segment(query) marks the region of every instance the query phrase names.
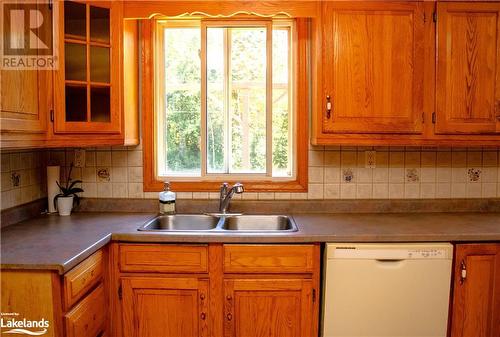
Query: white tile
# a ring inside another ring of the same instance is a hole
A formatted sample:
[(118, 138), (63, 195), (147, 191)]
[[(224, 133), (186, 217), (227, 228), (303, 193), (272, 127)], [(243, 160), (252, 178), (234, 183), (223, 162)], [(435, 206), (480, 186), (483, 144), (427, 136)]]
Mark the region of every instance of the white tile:
[(339, 199), (340, 197), (340, 184), (336, 183), (337, 184), (325, 184), (324, 187), (324, 199)]
[(323, 166), (324, 162), (324, 151), (309, 151), (309, 166)]
[(117, 167), (122, 166), (122, 167), (127, 166), (127, 162), (128, 158), (127, 153), (126, 151), (114, 151), (110, 154), (112, 154), (112, 165), (113, 167)]
[(112, 197), (112, 184), (110, 183), (98, 183), (97, 186), (97, 197), (100, 198), (107, 198)]
[(423, 183), (432, 183), (436, 182), (436, 168), (434, 167), (422, 167), (420, 170), (420, 181)]
[(323, 167), (309, 167), (309, 182), (312, 183), (323, 183), (323, 179), (324, 171)]
[(478, 167), (482, 166), (482, 152), (478, 151), (474, 151), (470, 152), (467, 152), (467, 166), (470, 167)]
[(453, 167), (452, 170), (452, 179), (451, 181), (455, 183), (460, 182), (466, 182), (467, 180), (467, 169), (463, 167)]
[(394, 168), (400, 168), (404, 167), (404, 161), (405, 153), (403, 152), (390, 152), (389, 155), (389, 167)]
[(324, 194), (323, 193), (323, 184), (309, 184), (308, 189), (308, 199), (312, 199), (316, 200), (319, 199), (323, 199)]
[(275, 200), (290, 200), (291, 198), (291, 193), (285, 192), (276, 192), (278, 193), (274, 193)]
[(357, 189), (356, 188), (356, 184), (341, 184), (340, 189), (340, 195), (341, 199), (355, 199), (356, 197), (356, 193)]
[(97, 184), (93, 182), (90, 183), (84, 182), (83, 181), (82, 188), (84, 190), (83, 197), (89, 198), (93, 198), (97, 197)]
[(202, 200), (208, 200), (209, 198), (209, 193), (207, 192), (193, 192), (192, 197), (193, 199)]
[(466, 184), (466, 197), (471, 198), (481, 198), (482, 194), (482, 184), (474, 183), (470, 183)]
[(452, 167), (458, 167), (463, 168), (467, 166), (466, 164), (467, 162), (466, 152), (452, 152)]
[(452, 174), (452, 169), (448, 167), (438, 167), (436, 170), (436, 181), (439, 183), (447, 183), (451, 182)]
[(8, 154), (4, 154), (0, 153), (0, 162), (1, 160), (0, 168), (1, 172), (10, 172), (10, 155)]
[(372, 194), (374, 199), (385, 199), (389, 197), (389, 184), (387, 183), (376, 183), (374, 184), (373, 185), (373, 194)]
[(360, 183), (372, 183), (373, 179), (373, 169), (369, 168), (359, 168), (355, 171), (357, 171), (357, 182)]
[(324, 165), (327, 166), (336, 167), (340, 167), (341, 162), (340, 159), (340, 151), (326, 151), (324, 154)]
[(129, 167), (128, 170), (128, 182), (142, 182), (143, 180), (143, 168), (141, 167)]
[(436, 198), (450, 198), (451, 196), (451, 183), (447, 182), (449, 183), (437, 183), (436, 186)]
[(131, 167), (136, 166), (138, 167), (143, 165), (143, 152), (141, 151), (129, 151), (128, 154), (128, 166)]
[(401, 183), (390, 183), (389, 186), (389, 198), (394, 199), (402, 199), (404, 196), (405, 189), (404, 188), (405, 184)]
[(296, 200), (307, 200), (308, 198), (308, 193), (298, 192), (300, 193), (291, 193), (291, 198), (289, 199)]
[(127, 182), (128, 180), (128, 172), (127, 167), (112, 167), (111, 170), (111, 181), (116, 182)]
[(387, 183), (389, 180), (389, 170), (387, 167), (381, 168), (383, 167), (375, 167), (377, 168), (373, 169), (373, 182), (376, 183)]
[(349, 167), (356, 167), (357, 165), (357, 152), (355, 151), (342, 151), (341, 154), (341, 166), (342, 168)]
[(484, 152), (483, 153), (483, 161), (482, 166), (485, 167), (497, 167), (498, 163), (498, 158), (497, 151), (486, 151)]
[[(192, 199), (192, 192), (176, 192), (176, 199)], [(142, 184), (140, 184), (141, 186), (141, 191), (142, 189)], [(142, 195), (141, 197), (143, 197)]]
[(436, 197), (436, 184), (434, 183), (424, 183), (420, 184), (420, 197), (426, 199), (432, 199)]
[(482, 192), (481, 194), (483, 198), (492, 198), (496, 197), (497, 193), (497, 184), (495, 183), (483, 183), (482, 186)]
[(128, 197), (128, 193), (127, 188), (128, 187), (126, 182), (123, 182), (119, 183), (112, 183), (112, 194), (113, 198), (126, 198)]
[(497, 178), (498, 172), (498, 168), (496, 167), (483, 167), (482, 169), (481, 178), (481, 182), (486, 183), (493, 183), (498, 182)]
[(324, 181), (326, 184), (339, 183), (340, 181), (340, 172), (341, 172), (339, 167), (325, 167), (324, 170)]
[(275, 197), (273, 192), (259, 192), (258, 195), (258, 200), (274, 200), (274, 196)]
[(408, 199), (415, 199), (420, 198), (420, 184), (416, 183), (407, 183), (406, 185), (405, 183), (404, 193), (404, 197)]
[[(143, 198), (143, 184), (141, 183), (128, 183), (128, 194), (129, 198)], [(178, 196), (179, 192), (178, 194), (177, 192), (177, 198)]]
[(373, 186), (372, 184), (366, 184), (358, 183), (357, 186), (357, 191), (356, 198), (359, 199), (370, 199), (372, 198)]
[(389, 170), (389, 181), (391, 184), (394, 183), (402, 183), (405, 181), (405, 177), (404, 170), (402, 167), (398, 168), (394, 167), (390, 167)]
[[(245, 200), (258, 200), (258, 193), (254, 192), (244, 192), (242, 195), (242, 199)], [(217, 194), (217, 200), (219, 197), (218, 192)]]
[(96, 166), (111, 166), (111, 152), (107, 151), (97, 151), (96, 154)]
[(85, 153), (85, 166), (88, 167), (95, 167), (96, 165), (96, 152), (94, 151), (88, 151), (88, 149)]
[(465, 198), (466, 196), (466, 183), (452, 183), (451, 186), (451, 198)]
[(82, 181), (85, 182), (96, 182), (96, 169), (93, 167), (84, 167), (82, 171)]

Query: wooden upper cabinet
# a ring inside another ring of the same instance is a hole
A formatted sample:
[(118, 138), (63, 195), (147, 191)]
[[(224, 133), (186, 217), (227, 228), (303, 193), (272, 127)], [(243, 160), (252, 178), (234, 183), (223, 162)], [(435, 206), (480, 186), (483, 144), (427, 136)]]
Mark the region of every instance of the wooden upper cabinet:
[(418, 134), (422, 132), (423, 116), (423, 80), (424, 12), (422, 3), (358, 2), (343, 2), (325, 1), (322, 10), (322, 52), (323, 61), (321, 66), (323, 77), (322, 104), (319, 108), (322, 112), (322, 133), (351, 133), (356, 134), (385, 133)]
[(451, 337), (500, 337), (500, 244), (460, 244), (456, 246), (454, 278)]
[(224, 281), (225, 293), (224, 312), (225, 318), (224, 337), (233, 337), (266, 336), (273, 337), (312, 337), (313, 323), (318, 320), (313, 318), (312, 280), (302, 279), (228, 279)]
[(123, 295), (122, 306), (123, 337), (177, 337), (182, 336), (199, 337), (209, 337), (207, 324), (208, 318), (208, 280), (201, 280), (194, 278), (166, 278), (133, 276), (122, 278)]
[[(0, 103), (0, 126), (2, 132), (16, 132), (25, 134), (30, 133), (45, 133), (47, 130), (48, 113), (51, 108), (51, 70), (21, 69), (7, 70), (7, 68), (0, 71), (0, 90), (1, 94)], [(41, 35), (46, 39), (42, 42), (38, 36), (36, 48), (41, 48), (36, 50), (43, 51), (40, 42), (49, 45), (52, 43), (52, 12), (47, 3), (39, 2), (36, 8), (44, 15), (33, 18), (40, 21), (35, 23), (43, 32), (37, 31), (37, 34)], [(14, 29), (12, 32), (14, 40), (18, 40), (25, 41), (25, 33), (24, 29)]]
[(500, 132), (500, 3), (437, 3), (437, 86), (436, 133), (447, 134), (484, 134)]
[(122, 4), (118, 1), (65, 1), (60, 3), (59, 32), (60, 69), (55, 72), (55, 110), (54, 133), (105, 133), (109, 134), (122, 132), (121, 83), (121, 67), (122, 63), (121, 32), (123, 28), (122, 17)]

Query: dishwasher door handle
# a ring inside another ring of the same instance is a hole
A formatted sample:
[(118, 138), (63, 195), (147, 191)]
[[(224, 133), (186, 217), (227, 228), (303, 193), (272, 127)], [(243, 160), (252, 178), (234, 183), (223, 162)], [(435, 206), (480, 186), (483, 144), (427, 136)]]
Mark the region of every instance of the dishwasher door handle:
[(376, 261), (384, 263), (394, 263), (404, 261), (404, 259), (376, 259)]

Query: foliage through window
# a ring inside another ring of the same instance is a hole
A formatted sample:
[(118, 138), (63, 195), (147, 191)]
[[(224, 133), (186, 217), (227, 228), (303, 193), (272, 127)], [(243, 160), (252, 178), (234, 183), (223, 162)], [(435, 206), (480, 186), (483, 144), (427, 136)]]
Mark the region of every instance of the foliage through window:
[(295, 145), (294, 138), (295, 118), (293, 98), (294, 82), (294, 65), (293, 21), (244, 21), (164, 20), (157, 23), (156, 36), (157, 73), (156, 84), (156, 161), (158, 177), (167, 177), (175, 179), (198, 178), (210, 180), (232, 178), (253, 179), (257, 180), (265, 176), (275, 179), (292, 179), (295, 175)]

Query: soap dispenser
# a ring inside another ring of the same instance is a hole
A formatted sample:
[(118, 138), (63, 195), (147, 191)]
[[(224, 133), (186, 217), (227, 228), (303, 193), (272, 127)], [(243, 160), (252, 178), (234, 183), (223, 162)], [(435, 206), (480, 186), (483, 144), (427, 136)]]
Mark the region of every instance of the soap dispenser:
[(176, 193), (171, 191), (170, 188), (170, 183), (165, 181), (164, 185), (164, 189), (163, 191), (159, 193), (159, 208), (160, 214), (175, 214)]

